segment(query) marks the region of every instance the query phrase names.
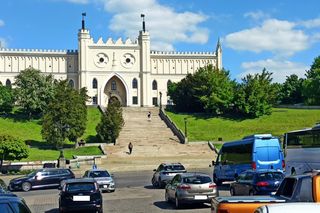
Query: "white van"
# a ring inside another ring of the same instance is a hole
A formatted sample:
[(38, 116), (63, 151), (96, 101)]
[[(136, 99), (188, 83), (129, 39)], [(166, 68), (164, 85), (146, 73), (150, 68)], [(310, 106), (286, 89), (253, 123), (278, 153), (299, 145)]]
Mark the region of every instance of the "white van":
[(284, 213), (288, 212), (293, 213), (300, 213), (304, 212), (311, 213), (319, 213), (320, 211), (320, 204), (316, 203), (304, 203), (300, 202), (302, 203), (291, 203), (275, 204), (263, 206), (258, 208), (255, 212), (256, 213)]

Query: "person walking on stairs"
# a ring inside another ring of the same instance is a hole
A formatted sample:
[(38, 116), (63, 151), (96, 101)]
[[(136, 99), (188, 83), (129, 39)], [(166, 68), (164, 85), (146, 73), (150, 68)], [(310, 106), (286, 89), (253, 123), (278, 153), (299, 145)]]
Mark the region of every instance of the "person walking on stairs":
[(128, 146), (129, 152), (130, 156), (131, 155), (133, 147), (133, 144), (130, 142)]
[(148, 117), (148, 121), (151, 121), (151, 112), (149, 110), (147, 117)]

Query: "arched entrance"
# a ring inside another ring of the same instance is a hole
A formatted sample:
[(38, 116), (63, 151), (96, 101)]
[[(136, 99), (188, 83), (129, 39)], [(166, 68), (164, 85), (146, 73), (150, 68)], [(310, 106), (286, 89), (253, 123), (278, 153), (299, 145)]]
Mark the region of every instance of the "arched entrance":
[(109, 79), (105, 86), (104, 91), (105, 97), (106, 95), (105, 105), (106, 105), (110, 102), (108, 101), (117, 100), (120, 102), (121, 106), (127, 106), (127, 94), (125, 86), (121, 80), (116, 76), (114, 76), (110, 79)]

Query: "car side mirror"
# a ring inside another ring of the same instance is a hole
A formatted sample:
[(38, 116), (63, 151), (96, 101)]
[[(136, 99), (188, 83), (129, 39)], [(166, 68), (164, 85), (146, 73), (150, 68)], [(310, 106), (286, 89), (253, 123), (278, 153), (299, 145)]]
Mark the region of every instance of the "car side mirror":
[(216, 164), (216, 163), (213, 159), (212, 161), (212, 166), (215, 166)]
[(154, 172), (156, 172), (156, 169), (153, 169)]

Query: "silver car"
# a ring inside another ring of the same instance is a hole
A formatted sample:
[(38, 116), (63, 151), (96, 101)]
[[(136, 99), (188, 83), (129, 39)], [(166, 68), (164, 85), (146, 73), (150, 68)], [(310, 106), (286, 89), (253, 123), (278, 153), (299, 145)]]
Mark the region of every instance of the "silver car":
[(92, 178), (98, 183), (99, 187), (102, 192), (114, 192), (115, 190), (115, 183), (113, 177), (109, 173), (107, 170), (97, 169), (93, 169), (91, 170), (87, 170), (84, 175), (83, 177), (86, 178)]
[(183, 204), (192, 203), (210, 203), (212, 198), (218, 196), (218, 192), (216, 184), (211, 180), (210, 176), (205, 174), (199, 173), (186, 173), (182, 174), (178, 174), (166, 185), (165, 190), (165, 200), (168, 202), (175, 201), (175, 208), (180, 208)]
[(167, 183), (172, 180), (173, 177), (177, 174), (186, 172), (185, 167), (180, 163), (163, 163), (159, 165), (158, 168), (153, 170), (155, 172), (153, 175), (151, 182), (154, 187), (157, 187), (164, 188)]

